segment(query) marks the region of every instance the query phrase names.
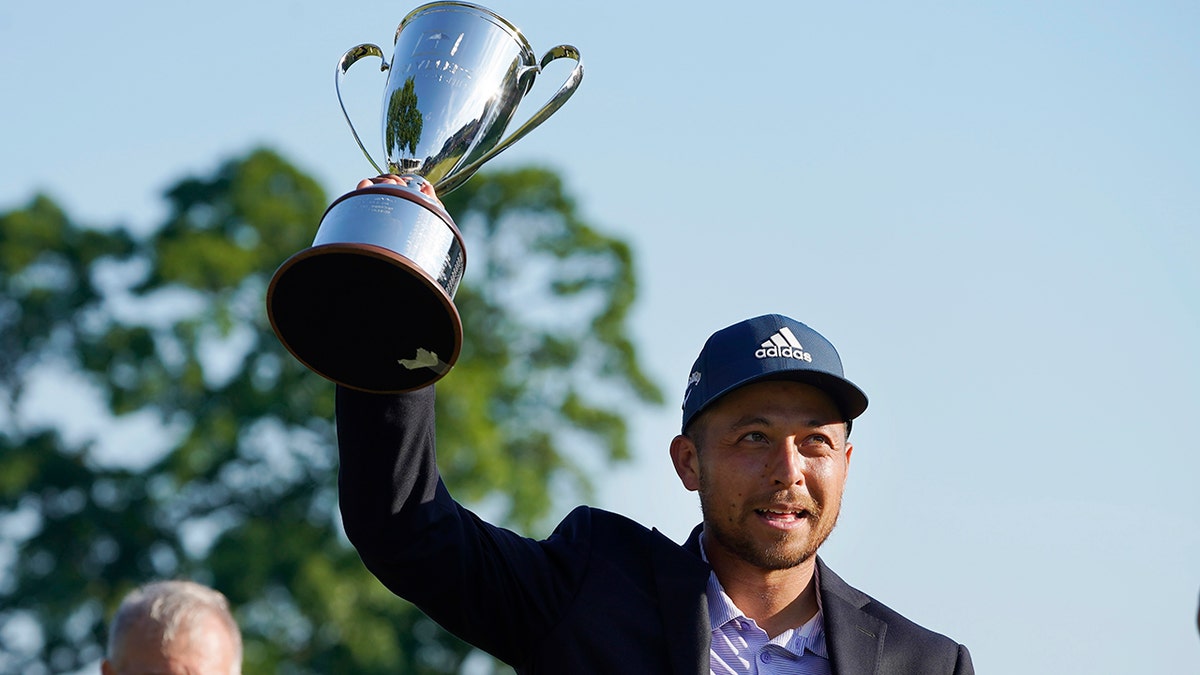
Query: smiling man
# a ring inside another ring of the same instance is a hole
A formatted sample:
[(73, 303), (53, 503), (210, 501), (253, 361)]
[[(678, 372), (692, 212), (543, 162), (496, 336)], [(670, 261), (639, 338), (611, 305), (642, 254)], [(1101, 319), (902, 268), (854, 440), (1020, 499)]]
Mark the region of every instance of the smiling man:
[(685, 487), (700, 492), (704, 526), (701, 545), (721, 591), (761, 629), (766, 640), (809, 621), (819, 610), (811, 580), (814, 573), (816, 551), (834, 529), (852, 448), (847, 442), (844, 424), (836, 407), (822, 391), (809, 385), (788, 381), (766, 381), (749, 384), (727, 395), (672, 443), (672, 457)]
[(699, 493), (704, 523), (696, 534), (701, 555), (711, 567), (706, 593), (710, 633), (710, 668), (712, 673), (971, 673), (973, 668), (966, 648), (916, 625), (844, 583), (817, 559), (817, 552), (837, 522), (853, 449), (849, 439), (851, 424), (868, 407), (866, 394), (844, 377), (841, 361), (833, 345), (806, 325), (778, 314), (742, 321), (711, 336), (693, 367), (684, 399), (683, 430), (671, 443), (671, 456), (684, 487)]
[(386, 397), (338, 388), (341, 505), (346, 531), (368, 568), (395, 593), (410, 600), (453, 633), (510, 664), (520, 673), (704, 673), (969, 674), (974, 670), (966, 647), (917, 625), (840, 580), (816, 554), (836, 524), (853, 448), (849, 441), (850, 423), (868, 407), (866, 395), (846, 378), (834, 345), (804, 324), (780, 315), (765, 315), (726, 328), (710, 336), (689, 375), (683, 405), (682, 433), (669, 444), (673, 464), (685, 488), (699, 493), (703, 520), (683, 546), (620, 515), (588, 507), (575, 508), (547, 540), (533, 540), (485, 522), (454, 501), (438, 475), (434, 450), (433, 388)]

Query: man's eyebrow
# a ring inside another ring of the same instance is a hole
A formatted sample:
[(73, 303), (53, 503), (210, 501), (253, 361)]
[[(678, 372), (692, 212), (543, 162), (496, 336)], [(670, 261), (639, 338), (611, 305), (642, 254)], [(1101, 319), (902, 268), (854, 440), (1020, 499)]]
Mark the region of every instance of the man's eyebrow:
[(771, 421), (767, 417), (760, 415), (748, 415), (738, 419), (729, 425), (728, 430), (736, 430), (751, 426), (771, 425)]

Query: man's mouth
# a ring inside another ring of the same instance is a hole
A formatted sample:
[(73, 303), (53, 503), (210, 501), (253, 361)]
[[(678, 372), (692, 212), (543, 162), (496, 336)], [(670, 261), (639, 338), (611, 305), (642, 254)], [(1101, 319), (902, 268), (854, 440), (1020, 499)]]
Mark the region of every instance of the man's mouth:
[(789, 509), (768, 508), (764, 509), (755, 509), (755, 512), (768, 520), (776, 522), (794, 522), (808, 517), (809, 512), (802, 509)]

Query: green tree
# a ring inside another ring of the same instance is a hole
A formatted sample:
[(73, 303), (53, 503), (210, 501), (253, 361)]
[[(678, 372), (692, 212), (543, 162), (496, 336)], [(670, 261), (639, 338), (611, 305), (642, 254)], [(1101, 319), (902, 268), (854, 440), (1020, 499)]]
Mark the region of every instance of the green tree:
[[(456, 671), (470, 651), (368, 575), (343, 535), (336, 509), (333, 385), (304, 369), (283, 350), (268, 328), (263, 299), (269, 276), (285, 257), (308, 246), (328, 200), (313, 180), (270, 151), (259, 150), (225, 164), (211, 176), (182, 180), (166, 192), (170, 215), (150, 233), (78, 225), (45, 196), (0, 217), (0, 672), (61, 672), (81, 668), (101, 656), (106, 621), (125, 591), (152, 578), (185, 577), (214, 585), (231, 597), (246, 637), (246, 672), (446, 673)], [(463, 501), (479, 505), (488, 516), (534, 534), (543, 533), (557, 500), (589, 497), (588, 467), (628, 457), (625, 406), (662, 400), (639, 366), (625, 324), (636, 290), (629, 247), (584, 222), (553, 172), (530, 168), (477, 176), (445, 199), (467, 242), (468, 270), (456, 300), (467, 333), (460, 361), (439, 386), (439, 453), (447, 482)], [(32, 393), (58, 381), (60, 395), (95, 400), (110, 415), (105, 430), (128, 420), (153, 420), (152, 428), (114, 453), (100, 435), (72, 434), (59, 416), (49, 423), (28, 412)]]
[(418, 105), (418, 99), (415, 89), (414, 78), (408, 77), (402, 87), (393, 91), (388, 102), (385, 131), (385, 147), (390, 151), (400, 155), (415, 153), (420, 143), (423, 127), (423, 117)]

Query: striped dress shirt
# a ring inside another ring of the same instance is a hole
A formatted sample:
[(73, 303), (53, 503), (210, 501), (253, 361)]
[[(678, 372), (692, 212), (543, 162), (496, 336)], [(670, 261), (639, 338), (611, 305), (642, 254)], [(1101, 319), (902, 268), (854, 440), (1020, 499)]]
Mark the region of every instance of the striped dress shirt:
[(713, 675), (830, 675), (831, 671), (825, 639), (820, 599), (817, 594), (818, 611), (812, 618), (800, 627), (789, 629), (772, 638), (750, 618), (746, 617), (728, 596), (714, 573), (710, 572), (707, 589), (707, 604), (711, 627), (710, 667)]

